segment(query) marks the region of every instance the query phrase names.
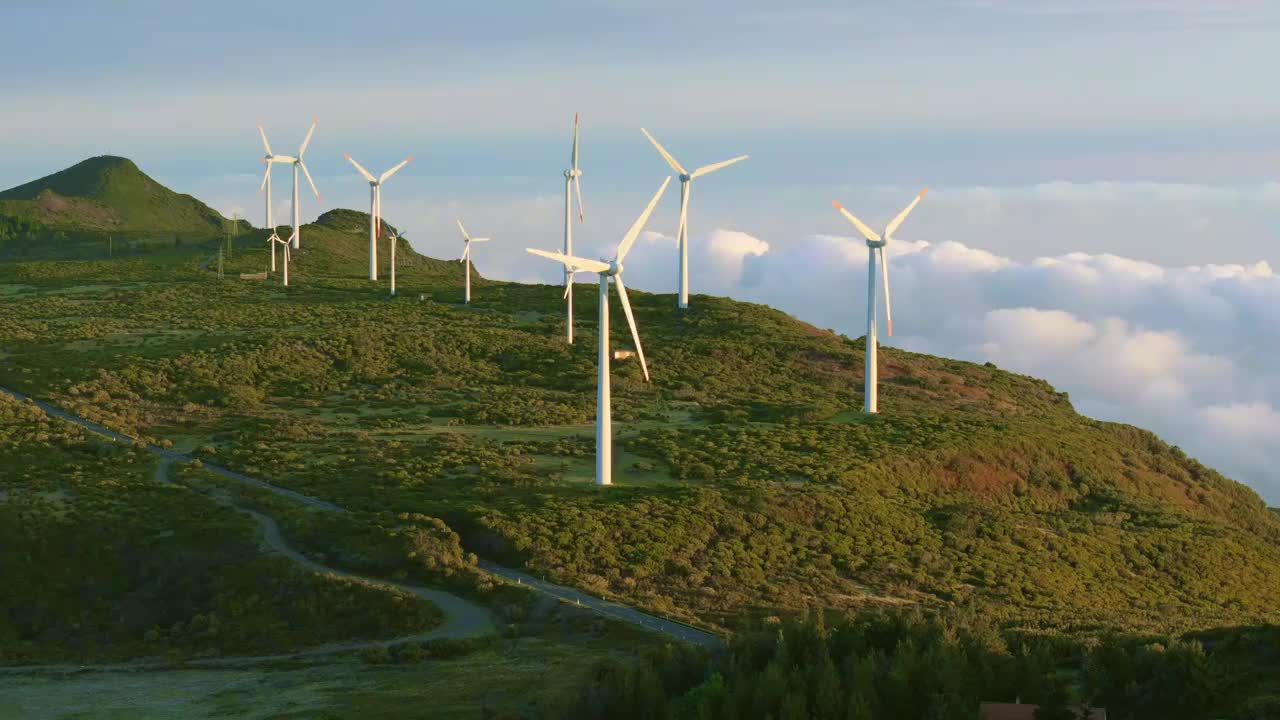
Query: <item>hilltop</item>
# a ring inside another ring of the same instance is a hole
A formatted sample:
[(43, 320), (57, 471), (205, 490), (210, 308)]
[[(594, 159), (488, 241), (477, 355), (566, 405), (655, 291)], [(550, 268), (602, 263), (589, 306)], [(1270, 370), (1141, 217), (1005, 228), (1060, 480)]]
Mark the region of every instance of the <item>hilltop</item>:
[[(97, 257), (95, 253), (108, 237), (119, 241), (122, 249), (132, 246), (164, 247), (222, 238), (230, 221), (193, 196), (174, 192), (151, 178), (129, 159), (112, 156), (97, 156), (45, 177), (0, 192), (0, 255), (30, 257)], [(242, 231), (251, 227), (242, 221)]]
[[(301, 229), (303, 241), (298, 257), (297, 271), (312, 276), (323, 276), (330, 281), (367, 278), (369, 213), (346, 209), (333, 209), (323, 213), (312, 223), (304, 224)], [(390, 273), (390, 233), (395, 233), (398, 238), (396, 251), (397, 273), (408, 273), (412, 276), (429, 276), (443, 278), (451, 274), (461, 277), (461, 269), (457, 263), (427, 257), (415, 251), (407, 238), (399, 238), (400, 231), (384, 220), (381, 237), (379, 241), (379, 276)], [(261, 254), (245, 254), (237, 268), (260, 270)], [(287, 237), (289, 232), (286, 226), (278, 230), (281, 237)]]

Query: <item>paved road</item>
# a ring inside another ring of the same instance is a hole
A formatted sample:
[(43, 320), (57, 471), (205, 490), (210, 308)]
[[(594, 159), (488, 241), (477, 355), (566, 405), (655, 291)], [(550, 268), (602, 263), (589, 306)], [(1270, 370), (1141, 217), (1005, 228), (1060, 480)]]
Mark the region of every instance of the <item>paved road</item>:
[[(649, 630), (663, 633), (680, 640), (711, 648), (722, 646), (724, 640), (718, 635), (677, 622), (643, 612), (630, 607), (591, 596), (573, 588), (552, 583), (513, 569), (482, 559), (478, 564), (480, 569), (503, 579), (527, 586), (532, 590), (552, 598), (584, 608), (610, 618)], [(320, 510), (332, 512), (345, 512), (344, 507), (257, 479), (214, 464), (204, 463), (203, 468), (228, 479), (272, 492)], [(133, 444), (133, 439), (47, 403), (33, 399), (9, 389), (0, 386), (0, 392), (22, 401), (30, 400), (48, 414), (78, 425), (118, 442)], [(148, 444), (146, 449), (168, 461), (189, 462), (192, 457), (183, 453)], [(275, 536), (279, 538), (278, 527), (268, 518), (252, 511), (247, 511), (261, 522), (269, 522), (274, 529)], [(325, 572), (338, 572), (317, 565)], [(306, 558), (299, 555), (301, 562), (310, 563)]]
[(555, 584), (531, 575), (481, 559), (478, 563), (479, 568), (514, 583), (525, 585), (536, 591), (568, 603), (589, 609), (597, 613), (619, 621), (666, 634), (687, 642), (714, 649), (724, 644), (720, 636), (674, 621), (642, 612), (631, 607), (589, 595), (576, 589)]
[[(357, 580), (369, 584), (397, 589), (417, 596), (436, 605), (445, 614), (445, 622), (428, 632), (395, 640), (395, 643), (442, 638), (472, 638), (496, 632), (491, 613), (487, 609), (451, 593), (408, 584), (373, 578), (326, 566), (311, 560), (287, 544), (275, 520), (260, 512), (226, 501), (228, 506), (253, 518), (258, 525), (261, 537), (267, 546), (277, 553), (312, 572)], [(157, 479), (168, 483), (167, 470), (171, 461), (162, 459), (157, 468)], [(367, 647), (380, 643), (362, 643), (358, 647)]]
[[(444, 638), (459, 639), (485, 636), (496, 632), (491, 613), (482, 607), (450, 593), (417, 586), (363, 576), (318, 564), (287, 545), (275, 520), (263, 514), (227, 501), (228, 506), (251, 517), (257, 522), (262, 540), (273, 551), (313, 572), (357, 580), (369, 584), (397, 589), (415, 595), (436, 605), (445, 614), (444, 622), (428, 631), (385, 640), (351, 641), (332, 643), (302, 651), (269, 655), (220, 657), (178, 661), (149, 660), (93, 665), (71, 664), (32, 665), (0, 667), (0, 674), (53, 673), (68, 673), (84, 671), (133, 671), (163, 669), (180, 665), (186, 667), (226, 667), (319, 657), (377, 647), (393, 647), (404, 644)], [(164, 458), (157, 465), (154, 478), (157, 482), (168, 483), (168, 470), (172, 460)]]

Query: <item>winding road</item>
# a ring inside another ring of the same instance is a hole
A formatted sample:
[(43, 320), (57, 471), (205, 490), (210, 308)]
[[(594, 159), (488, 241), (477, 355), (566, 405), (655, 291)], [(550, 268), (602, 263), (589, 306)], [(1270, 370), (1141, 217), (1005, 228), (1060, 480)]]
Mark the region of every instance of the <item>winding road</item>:
[[(427, 633), (387, 641), (343, 643), (291, 654), (253, 658), (220, 658), (192, 661), (186, 665), (233, 665), (251, 661), (298, 658), (445, 637), (458, 638), (480, 636), (494, 631), (492, 619), (487, 610), (450, 593), (361, 576), (318, 564), (288, 546), (273, 519), (257, 511), (231, 504), (235, 509), (250, 516), (257, 522), (264, 542), (274, 551), (310, 570), (403, 590), (436, 604), (446, 615), (445, 623)], [(719, 648), (723, 643), (721, 636), (675, 621), (646, 613), (625, 605), (592, 596), (574, 588), (555, 584), (520, 571), (481, 559), (478, 563), (479, 569), (512, 583), (523, 585), (538, 593), (615, 620), (708, 648)], [(214, 464), (203, 463), (204, 469), (236, 482), (262, 489), (322, 511), (347, 512), (338, 505), (257, 479)], [(0, 392), (22, 402), (29, 401), (49, 415), (77, 425), (115, 442), (133, 444), (134, 439), (58, 407), (0, 386)], [(146, 450), (162, 458), (155, 475), (157, 480), (167, 482), (167, 468), (171, 462), (191, 462), (191, 455), (147, 443)], [(118, 667), (140, 669), (148, 665), (129, 663)], [(163, 667), (173, 663), (156, 663)], [(28, 666), (26, 670), (41, 669)]]

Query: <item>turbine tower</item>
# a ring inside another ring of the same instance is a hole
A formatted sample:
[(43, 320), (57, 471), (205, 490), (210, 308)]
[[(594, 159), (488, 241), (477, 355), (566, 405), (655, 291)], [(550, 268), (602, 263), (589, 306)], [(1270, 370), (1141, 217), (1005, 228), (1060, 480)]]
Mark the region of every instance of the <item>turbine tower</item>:
[(464, 240), (464, 250), (458, 261), (465, 263), (465, 279), (464, 304), (469, 304), (471, 297), (471, 283), (470, 279), (471, 269), (471, 243), (489, 242), (489, 238), (475, 238), (471, 237), (459, 219), (457, 223)]
[(563, 263), (567, 277), (579, 271), (597, 272), (599, 276), (599, 337), (595, 480), (597, 485), (611, 485), (612, 449), (610, 371), (609, 336), (609, 303), (608, 284), (611, 277), (614, 281), (631, 333), (646, 383), (649, 376), (632, 310), (622, 277), (624, 260), (670, 181), (669, 176), (664, 181), (645, 209), (620, 242), (614, 259), (608, 262), (585, 259), (562, 253), (553, 253), (529, 248), (527, 252)]
[(370, 184), (371, 194), (369, 244), (369, 280), (377, 281), (377, 241), (380, 236), (381, 224), (381, 185), (413, 159), (411, 156), (376, 178), (349, 155), (344, 153), (344, 157), (349, 160), (361, 174)]
[(720, 162), (700, 167), (689, 173), (645, 128), (640, 129), (674, 171), (678, 173), (681, 184), (681, 199), (678, 231), (677, 236), (679, 257), (678, 308), (687, 310), (688, 304), (688, 231), (687, 216), (692, 180), (747, 159), (749, 155), (742, 155)]
[(878, 371), (877, 360), (878, 342), (877, 338), (876, 261), (878, 253), (883, 280), (887, 334), (892, 337), (892, 324), (887, 261), (884, 249), (894, 233), (928, 191), (926, 187), (886, 226), (882, 237), (834, 200), (832, 204), (856, 227), (866, 240), (868, 249), (868, 262), (865, 369), (864, 412), (878, 413)]
[[(571, 185), (576, 194), (580, 222), (584, 221), (584, 211), (581, 194), (580, 179), (582, 172), (579, 168), (579, 115), (575, 112), (570, 168), (564, 171), (565, 185), (565, 218), (563, 255), (572, 256), (572, 208)], [(572, 345), (574, 338), (573, 299), (572, 287), (573, 281), (573, 272), (566, 266), (564, 280), (566, 289), (565, 294), (567, 305), (567, 342)]]
[(260, 190), (260, 192), (265, 192), (265, 203), (266, 227), (270, 229), (270, 235), (267, 241), (271, 250), (271, 272), (276, 272), (276, 244), (279, 240), (273, 218), (271, 183), (271, 177), (272, 163), (282, 156), (276, 156), (272, 151), (263, 127), (259, 122), (258, 127), (265, 149), (265, 155), (262, 160), (266, 164), (266, 169)]

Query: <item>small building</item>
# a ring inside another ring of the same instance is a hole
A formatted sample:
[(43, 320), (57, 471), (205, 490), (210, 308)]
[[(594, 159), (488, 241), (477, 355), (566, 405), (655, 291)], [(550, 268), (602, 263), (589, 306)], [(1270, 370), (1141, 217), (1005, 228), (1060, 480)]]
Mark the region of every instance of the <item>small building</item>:
[[(979, 711), (979, 720), (1035, 720), (1035, 715), (1040, 706), (1034, 704), (985, 702), (980, 704)], [(1083, 706), (1076, 706), (1071, 709), (1076, 717), (1089, 720), (1106, 720), (1106, 709)]]
[(631, 358), (636, 354), (632, 351), (628, 350), (615, 350), (613, 353), (613, 360), (625, 360)]

